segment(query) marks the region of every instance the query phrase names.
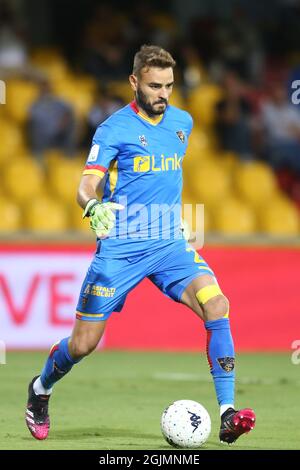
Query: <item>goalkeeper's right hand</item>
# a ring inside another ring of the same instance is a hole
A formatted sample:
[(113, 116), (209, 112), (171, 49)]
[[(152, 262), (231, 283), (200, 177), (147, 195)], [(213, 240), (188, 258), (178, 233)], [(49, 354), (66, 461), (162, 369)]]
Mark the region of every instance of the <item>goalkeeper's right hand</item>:
[(111, 231), (115, 224), (115, 217), (114, 210), (120, 210), (124, 209), (124, 206), (120, 204), (112, 202), (108, 202), (102, 203), (96, 199), (91, 199), (87, 204), (84, 211), (83, 217), (90, 217), (90, 226), (92, 230), (96, 233), (97, 237), (106, 237)]

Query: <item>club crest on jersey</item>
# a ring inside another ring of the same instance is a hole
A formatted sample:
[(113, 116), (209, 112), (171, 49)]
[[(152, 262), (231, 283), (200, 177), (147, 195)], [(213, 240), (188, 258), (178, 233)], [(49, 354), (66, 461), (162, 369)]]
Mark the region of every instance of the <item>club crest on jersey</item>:
[(181, 142), (184, 143), (185, 141), (185, 135), (183, 131), (181, 130), (177, 131), (176, 132), (176, 133)]
[(140, 135), (139, 138), (140, 141), (143, 146), (145, 147), (149, 144), (148, 143), (145, 136), (144, 135)]
[(230, 372), (234, 369), (235, 363), (235, 358), (226, 356), (226, 357), (221, 358), (217, 358), (217, 360), (222, 369), (226, 372)]

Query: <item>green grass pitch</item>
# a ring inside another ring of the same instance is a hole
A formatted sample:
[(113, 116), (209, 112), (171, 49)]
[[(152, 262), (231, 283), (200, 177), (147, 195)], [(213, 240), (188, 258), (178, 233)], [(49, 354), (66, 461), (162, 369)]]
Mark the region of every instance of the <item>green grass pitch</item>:
[(219, 415), (212, 382), (204, 353), (177, 353), (104, 351), (88, 357), (57, 385), (50, 402), (51, 431), (46, 441), (35, 441), (27, 430), (23, 419), (29, 381), (42, 367), (46, 353), (8, 352), (6, 365), (0, 365), (1, 388), (0, 393), (1, 406), (0, 423), (0, 449), (73, 449), (122, 450), (147, 449), (164, 450), (172, 448), (164, 441), (160, 431), (160, 417), (164, 408), (174, 400), (189, 399), (199, 401), (207, 408), (212, 419), (212, 433), (201, 450), (268, 449), (300, 449), (300, 374), (300, 367), (292, 364), (289, 354), (239, 354), (237, 363), (236, 407), (253, 407), (257, 414), (257, 426), (251, 433), (240, 438), (234, 446), (226, 446), (218, 441)]

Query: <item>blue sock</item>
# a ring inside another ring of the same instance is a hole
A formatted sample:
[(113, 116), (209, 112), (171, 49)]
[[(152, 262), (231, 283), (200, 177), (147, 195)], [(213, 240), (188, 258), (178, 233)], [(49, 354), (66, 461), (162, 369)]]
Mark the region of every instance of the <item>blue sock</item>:
[(81, 360), (81, 358), (75, 360), (71, 357), (69, 352), (68, 345), (69, 337), (63, 339), (58, 343), (51, 348), (49, 356), (46, 362), (40, 378), (42, 384), (44, 388), (49, 389), (59, 380), (70, 371), (74, 364)]
[(207, 356), (214, 382), (218, 402), (220, 406), (224, 404), (234, 404), (235, 371), (234, 370), (235, 361), (234, 354), (234, 347), (230, 329), (229, 318), (221, 318), (221, 319), (205, 322), (205, 327), (207, 331)]

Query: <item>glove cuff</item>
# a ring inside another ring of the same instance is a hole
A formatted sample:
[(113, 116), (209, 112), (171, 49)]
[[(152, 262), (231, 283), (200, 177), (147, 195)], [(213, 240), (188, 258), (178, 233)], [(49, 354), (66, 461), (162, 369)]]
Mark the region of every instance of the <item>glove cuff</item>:
[(98, 204), (102, 204), (95, 198), (93, 198), (88, 201), (85, 207), (82, 218), (88, 217), (92, 214), (91, 213), (92, 208)]

